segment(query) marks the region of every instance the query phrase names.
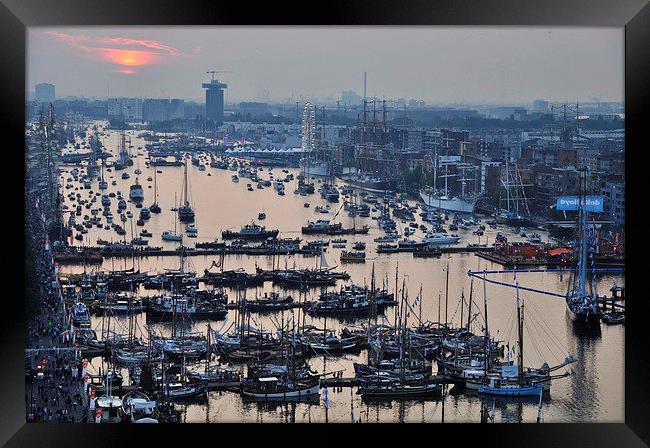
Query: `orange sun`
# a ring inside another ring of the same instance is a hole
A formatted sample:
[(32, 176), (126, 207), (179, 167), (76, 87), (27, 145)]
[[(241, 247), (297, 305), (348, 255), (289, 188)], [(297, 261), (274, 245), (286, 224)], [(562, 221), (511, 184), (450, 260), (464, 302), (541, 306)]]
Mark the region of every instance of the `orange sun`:
[(152, 63), (159, 59), (159, 56), (149, 51), (131, 50), (127, 50), (107, 48), (100, 49), (102, 55), (102, 59), (122, 66), (135, 67), (147, 65)]

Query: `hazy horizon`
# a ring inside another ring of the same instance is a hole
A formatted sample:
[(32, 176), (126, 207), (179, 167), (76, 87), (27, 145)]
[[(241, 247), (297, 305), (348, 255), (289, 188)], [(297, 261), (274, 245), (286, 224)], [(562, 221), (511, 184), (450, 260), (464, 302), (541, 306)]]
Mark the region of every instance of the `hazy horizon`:
[(203, 101), (204, 92), (200, 84), (210, 79), (209, 70), (233, 71), (216, 75), (218, 79), (227, 83), (226, 101), (292, 101), (307, 97), (338, 98), (345, 89), (363, 96), (363, 72), (368, 72), (368, 97), (416, 99), (432, 103), (529, 103), (536, 99), (555, 101), (624, 101), (624, 28), (530, 27), (229, 27), (32, 27), (28, 29), (27, 62), (27, 91), (33, 91), (35, 83), (46, 82), (56, 85), (56, 97), (167, 97)]

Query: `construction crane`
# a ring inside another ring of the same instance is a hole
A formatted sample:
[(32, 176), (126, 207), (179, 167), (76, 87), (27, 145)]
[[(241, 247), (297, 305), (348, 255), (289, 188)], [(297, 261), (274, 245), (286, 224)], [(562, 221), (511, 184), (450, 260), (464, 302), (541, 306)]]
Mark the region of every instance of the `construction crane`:
[(214, 71), (208, 71), (205, 73), (210, 74), (211, 74), (211, 82), (214, 82), (215, 80), (215, 74), (220, 73), (235, 73), (232, 71), (216, 71), (212, 70)]

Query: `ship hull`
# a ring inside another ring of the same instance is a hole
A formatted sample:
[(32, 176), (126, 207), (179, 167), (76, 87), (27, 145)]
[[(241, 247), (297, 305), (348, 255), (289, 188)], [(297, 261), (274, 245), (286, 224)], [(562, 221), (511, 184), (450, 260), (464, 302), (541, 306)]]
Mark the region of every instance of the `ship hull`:
[(390, 183), (385, 181), (367, 181), (351, 179), (343, 179), (350, 185), (368, 192), (383, 194), (394, 191)]
[(493, 387), (480, 385), (478, 388), (478, 392), (482, 394), (496, 395), (503, 396), (535, 396), (539, 395), (542, 391), (542, 386), (536, 385), (537, 386), (519, 387)]
[(318, 395), (320, 392), (320, 384), (315, 385), (307, 388), (295, 390), (289, 390), (284, 392), (262, 393), (257, 392), (250, 390), (246, 388), (242, 389), (242, 394), (245, 396), (258, 399), (279, 400), (287, 398), (295, 398), (308, 396), (313, 395)]
[(567, 303), (567, 313), (574, 325), (582, 326), (586, 328), (591, 328), (600, 327), (601, 318), (601, 314), (592, 313), (576, 312)]
[(434, 209), (442, 210), (447, 212), (464, 213), (470, 214), (473, 213), (476, 200), (472, 199), (470, 200), (458, 198), (451, 198), (443, 199), (427, 193), (423, 191), (420, 192), (420, 197), (424, 203)]

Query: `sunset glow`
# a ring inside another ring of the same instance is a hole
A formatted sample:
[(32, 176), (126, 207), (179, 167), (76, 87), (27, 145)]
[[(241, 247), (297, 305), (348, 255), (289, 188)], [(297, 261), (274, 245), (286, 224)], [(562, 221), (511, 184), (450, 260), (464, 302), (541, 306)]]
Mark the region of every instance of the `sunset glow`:
[[(137, 72), (133, 67), (140, 67), (160, 63), (167, 59), (182, 56), (186, 56), (181, 51), (157, 41), (132, 39), (120, 37), (105, 37), (92, 39), (84, 35), (73, 35), (56, 32), (44, 32), (80, 50), (84, 54), (121, 67), (116, 72), (123, 74), (133, 74)], [(125, 48), (116, 48), (103, 46), (107, 44), (117, 45)], [(96, 44), (103, 44), (102, 46)]]
[(133, 67), (148, 65), (160, 59), (159, 55), (148, 51), (127, 50), (108, 48), (100, 48), (102, 49), (97, 49), (100, 53), (103, 60), (124, 66)]

